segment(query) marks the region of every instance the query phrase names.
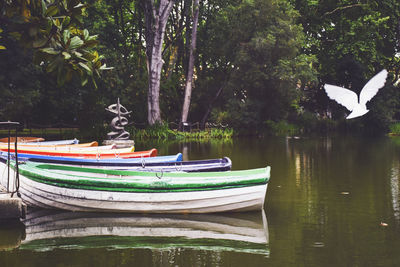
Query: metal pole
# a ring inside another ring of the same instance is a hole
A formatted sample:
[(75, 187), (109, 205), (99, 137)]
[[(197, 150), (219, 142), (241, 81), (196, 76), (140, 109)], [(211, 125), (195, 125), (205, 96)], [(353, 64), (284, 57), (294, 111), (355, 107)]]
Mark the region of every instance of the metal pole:
[(15, 145), (16, 165), (16, 180), (17, 180), (15, 184), (16, 186), (16, 190), (12, 192), (12, 196), (16, 191), (19, 196), (18, 190), (19, 188), (19, 175), (18, 166), (17, 147), (18, 125), (19, 127), (20, 123), (18, 122), (14, 122), (9, 121), (5, 122), (0, 122), (0, 127), (8, 127), (8, 156), (7, 154), (8, 168), (7, 187), (7, 192), (10, 193), (10, 165), (11, 155), (10, 150), (11, 136), (11, 132), (10, 130), (12, 126), (15, 126), (16, 133), (15, 140)]
[(10, 154), (10, 137), (11, 133), (10, 129), (10, 125), (8, 125), (8, 147), (7, 164), (8, 171), (7, 184), (7, 193), (9, 193), (9, 189), (10, 173), (10, 157), (11, 159)]
[(19, 175), (18, 158), (17, 144), (18, 136), (18, 127), (16, 127), (15, 146), (15, 167), (16, 171), (15, 184), (15, 191), (12, 193), (11, 198), (15, 192), (16, 192), (19, 197)]

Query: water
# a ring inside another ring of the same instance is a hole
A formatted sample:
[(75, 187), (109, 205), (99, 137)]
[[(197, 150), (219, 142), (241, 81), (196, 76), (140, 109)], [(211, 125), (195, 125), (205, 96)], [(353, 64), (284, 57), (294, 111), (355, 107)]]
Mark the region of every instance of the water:
[(400, 141), (392, 138), (338, 137), (300, 138), (243, 138), (225, 142), (217, 140), (206, 142), (137, 143), (137, 150), (157, 147), (162, 155), (182, 152), (185, 159), (198, 159), (228, 156), (233, 160), (233, 169), (259, 168), (270, 165), (272, 169), (265, 205), (265, 218), (261, 212), (239, 214), (150, 216), (146, 215), (123, 215), (81, 214), (60, 212), (47, 214), (43, 211), (35, 211), (24, 225), (0, 225), (0, 266), (230, 266), (400, 266), (400, 260)]

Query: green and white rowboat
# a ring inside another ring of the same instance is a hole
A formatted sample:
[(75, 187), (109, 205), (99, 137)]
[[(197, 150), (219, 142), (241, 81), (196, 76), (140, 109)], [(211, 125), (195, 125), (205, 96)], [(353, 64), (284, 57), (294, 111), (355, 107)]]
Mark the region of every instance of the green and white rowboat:
[(236, 171), (192, 173), (177, 172), (169, 173), (142, 172), (88, 168), (26, 162), (19, 165), (20, 186), (19, 190), (24, 201), (29, 205), (45, 208), (52, 208), (76, 211), (121, 212), (152, 213), (206, 213), (236, 211), (261, 210), (264, 204), (270, 173), (270, 167), (256, 169)]

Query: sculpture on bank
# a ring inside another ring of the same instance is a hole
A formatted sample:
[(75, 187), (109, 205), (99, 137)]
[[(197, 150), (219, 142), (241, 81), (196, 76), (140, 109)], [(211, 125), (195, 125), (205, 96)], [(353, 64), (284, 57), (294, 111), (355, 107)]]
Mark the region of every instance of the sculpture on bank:
[(125, 107), (120, 104), (120, 102), (119, 97), (117, 103), (118, 104), (112, 104), (105, 109), (117, 117), (115, 117), (112, 120), (110, 124), (112, 131), (108, 133), (107, 134), (108, 139), (111, 140), (128, 140), (130, 136), (130, 135), (126, 130), (125, 132), (124, 126), (128, 125), (128, 120), (126, 117), (127, 115), (128, 117), (131, 112), (132, 111), (128, 111)]

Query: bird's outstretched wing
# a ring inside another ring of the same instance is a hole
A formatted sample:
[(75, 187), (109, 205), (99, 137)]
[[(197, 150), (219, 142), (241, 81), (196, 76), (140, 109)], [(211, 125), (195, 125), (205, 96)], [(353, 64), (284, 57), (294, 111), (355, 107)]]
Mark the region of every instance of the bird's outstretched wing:
[(345, 107), (351, 112), (358, 103), (358, 97), (356, 93), (350, 90), (338, 86), (327, 84), (325, 84), (324, 87), (328, 97), (337, 102)]
[(384, 69), (369, 80), (366, 84), (361, 91), (360, 96), (360, 104), (364, 104), (364, 105), (376, 95), (380, 88), (382, 88), (385, 84), (388, 72)]

